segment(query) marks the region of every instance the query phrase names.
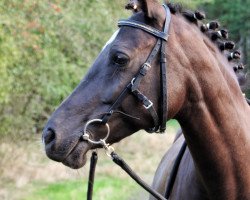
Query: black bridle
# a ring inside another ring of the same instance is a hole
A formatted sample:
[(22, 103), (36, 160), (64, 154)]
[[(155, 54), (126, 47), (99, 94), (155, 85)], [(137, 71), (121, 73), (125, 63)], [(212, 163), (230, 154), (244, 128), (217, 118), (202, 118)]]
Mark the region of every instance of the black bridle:
[[(168, 40), (168, 34), (171, 17), (170, 11), (167, 5), (162, 5), (165, 9), (166, 13), (166, 18), (162, 32), (154, 28), (140, 22), (131, 20), (121, 20), (117, 23), (119, 27), (126, 26), (140, 29), (156, 37), (157, 41), (153, 49), (144, 64), (140, 68), (139, 72), (133, 77), (131, 81), (120, 94), (110, 108), (108, 112), (104, 115), (102, 119), (98, 119), (90, 120), (85, 127), (83, 138), (84, 139), (95, 144), (100, 144), (104, 147), (108, 154), (116, 164), (120, 166), (132, 178), (140, 185), (158, 200), (167, 200), (170, 196), (172, 191), (179, 167), (182, 158), (188, 145), (184, 141), (180, 150), (176, 158), (171, 172), (168, 180), (165, 195), (163, 196), (155, 190), (153, 189), (138, 176), (134, 172), (118, 154), (114, 152), (114, 149), (106, 143), (106, 139), (108, 138), (109, 134), (109, 127), (107, 123), (112, 115), (117, 109), (121, 104), (127, 94), (133, 94), (136, 98), (148, 111), (152, 117), (154, 123), (154, 127), (146, 131), (151, 133), (155, 132), (160, 133), (164, 132), (166, 128), (167, 115), (168, 111), (167, 96), (167, 78), (166, 73), (167, 69), (166, 48), (166, 43)], [(160, 50), (160, 75), (161, 79), (160, 108), (159, 106), (160, 119), (155, 109), (152, 102), (143, 94), (139, 90), (139, 86), (142, 80), (146, 75), (150, 68), (153, 61), (159, 52)], [(90, 140), (89, 136), (86, 131), (89, 124), (93, 123), (97, 122), (105, 124), (108, 132), (105, 138), (97, 142)], [(92, 200), (95, 169), (98, 157), (96, 152), (94, 151), (91, 158), (88, 189), (87, 200)], [(246, 98), (248, 104), (250, 105), (250, 100)]]
[[(164, 132), (166, 128), (167, 116), (168, 109), (167, 98), (167, 80), (166, 73), (167, 69), (166, 48), (166, 43), (168, 40), (168, 34), (171, 17), (170, 10), (167, 5), (163, 5), (166, 12), (166, 17), (163, 29), (163, 31), (160, 31), (152, 27), (140, 22), (132, 20), (121, 20), (117, 23), (119, 27), (126, 26), (140, 29), (156, 37), (157, 41), (153, 49), (144, 64), (140, 68), (137, 74), (133, 77), (131, 81), (120, 94), (112, 105), (107, 113), (100, 119), (95, 119), (88, 121), (86, 125), (84, 130), (83, 139), (91, 143), (96, 144), (101, 144), (113, 161), (129, 174), (130, 177), (132, 178), (140, 185), (158, 200), (167, 200), (170, 195), (173, 185), (174, 180), (176, 175), (176, 170), (171, 174), (170, 181), (168, 184), (165, 197), (153, 189), (139, 177), (133, 171), (119, 155), (115, 153), (113, 148), (106, 143), (106, 140), (109, 136), (109, 127), (108, 122), (112, 115), (117, 109), (128, 94), (133, 94), (139, 102), (141, 102), (144, 107), (150, 114), (154, 122), (154, 127), (146, 131), (151, 133), (155, 132), (160, 133)], [(153, 61), (156, 57), (160, 50), (160, 72), (161, 82), (160, 105), (159, 109), (160, 119), (153, 105), (153, 104), (144, 94), (140, 92), (139, 87), (142, 80), (150, 69)], [(87, 129), (90, 124), (97, 122), (105, 124), (107, 129), (107, 134), (105, 138), (98, 141), (91, 140), (89, 135)], [(89, 181), (87, 197), (88, 200), (92, 200), (95, 169), (97, 161), (97, 153), (93, 152), (91, 160), (89, 177)], [(183, 145), (183, 151), (180, 152), (175, 164), (175, 168), (178, 169), (179, 164), (185, 150), (186, 144), (185, 142)]]
[[(108, 113), (103, 116), (102, 121), (103, 125), (107, 123), (115, 110), (120, 106), (122, 102), (129, 93), (134, 95), (139, 102), (141, 102), (144, 107), (150, 114), (152, 118), (154, 123), (154, 127), (147, 130), (146, 131), (150, 133), (157, 132), (161, 133), (165, 131), (166, 127), (168, 106), (167, 102), (167, 81), (166, 72), (167, 68), (166, 49), (166, 43), (168, 39), (168, 34), (171, 17), (171, 14), (168, 6), (164, 5), (163, 6), (166, 12), (166, 19), (164, 24), (163, 31), (160, 31), (152, 27), (140, 22), (128, 19), (129, 20), (120, 20), (117, 25), (120, 27), (126, 26), (134, 28), (140, 29), (156, 37), (157, 41), (153, 49), (145, 62), (140, 68), (139, 72), (133, 77), (131, 81), (120, 94), (113, 104), (109, 109)], [(146, 75), (150, 68), (153, 61), (159, 52), (160, 50), (160, 69), (161, 83), (160, 104), (160, 108), (159, 112), (161, 117), (159, 117), (153, 105), (152, 101), (139, 91), (139, 86), (142, 80)]]

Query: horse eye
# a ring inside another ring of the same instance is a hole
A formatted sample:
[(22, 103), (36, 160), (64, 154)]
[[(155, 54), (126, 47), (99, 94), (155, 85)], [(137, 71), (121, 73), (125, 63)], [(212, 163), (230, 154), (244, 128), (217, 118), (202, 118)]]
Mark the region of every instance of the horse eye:
[(126, 55), (122, 53), (116, 53), (112, 58), (113, 63), (117, 65), (123, 66), (127, 64), (129, 61), (129, 57)]

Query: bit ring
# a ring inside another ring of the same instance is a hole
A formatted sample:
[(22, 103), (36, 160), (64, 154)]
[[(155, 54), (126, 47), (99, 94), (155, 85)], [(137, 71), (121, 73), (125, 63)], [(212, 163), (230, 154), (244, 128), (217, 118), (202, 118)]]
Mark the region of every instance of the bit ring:
[(102, 144), (102, 141), (106, 141), (109, 136), (110, 132), (110, 128), (108, 124), (106, 123), (105, 125), (107, 129), (107, 133), (105, 137), (105, 138), (98, 140), (100, 141), (95, 141), (91, 139), (90, 138), (89, 134), (87, 130), (88, 126), (93, 123), (97, 123), (96, 122), (100, 123), (103, 121), (100, 119), (91, 119), (93, 120), (89, 120), (86, 124), (84, 128), (84, 132), (82, 136), (83, 140), (85, 140), (93, 144)]

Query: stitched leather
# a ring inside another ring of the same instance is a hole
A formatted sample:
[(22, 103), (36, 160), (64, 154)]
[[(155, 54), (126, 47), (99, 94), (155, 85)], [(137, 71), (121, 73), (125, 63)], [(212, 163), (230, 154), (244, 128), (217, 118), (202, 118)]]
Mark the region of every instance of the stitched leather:
[(168, 40), (168, 34), (167, 34), (164, 32), (158, 30), (152, 27), (140, 22), (129, 19), (127, 20), (120, 20), (118, 21), (118, 25), (119, 27), (124, 26), (132, 27), (141, 29), (157, 37), (158, 38), (160, 38), (166, 41)]

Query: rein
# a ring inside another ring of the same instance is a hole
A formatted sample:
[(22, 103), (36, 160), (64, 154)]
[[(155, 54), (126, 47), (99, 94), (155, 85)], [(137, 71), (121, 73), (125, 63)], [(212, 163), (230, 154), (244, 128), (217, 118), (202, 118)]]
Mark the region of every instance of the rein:
[[(83, 139), (93, 144), (101, 144), (105, 150), (107, 155), (112, 158), (112, 161), (118, 165), (133, 179), (142, 187), (157, 199), (160, 200), (168, 200), (165, 198), (159, 193), (153, 189), (145, 182), (135, 173), (133, 171), (125, 161), (116, 153), (115, 152), (113, 147), (106, 143), (106, 141), (109, 135), (110, 131), (109, 125), (107, 124), (106, 123), (107, 133), (105, 137), (106, 138), (101, 139), (98, 141), (94, 141), (90, 139), (88, 134), (86, 132), (89, 125), (96, 122), (100, 122), (100, 119), (96, 119), (89, 121), (86, 125), (84, 130), (85, 134), (83, 135)], [(87, 200), (92, 200), (93, 189), (95, 173), (96, 166), (98, 158), (97, 152), (93, 151), (90, 164), (89, 179), (88, 183)]]
[[(118, 26), (121, 27), (125, 26), (140, 29), (156, 37), (157, 41), (153, 49), (144, 64), (140, 67), (139, 71), (132, 79), (120, 94), (115, 101), (108, 111), (101, 119), (94, 119), (87, 122), (85, 126), (83, 135), (82, 136), (83, 140), (96, 145), (101, 145), (105, 150), (107, 155), (112, 158), (112, 161), (118, 165), (133, 179), (141, 186), (158, 200), (167, 200), (168, 196), (164, 197), (159, 193), (153, 189), (137, 175), (133, 171), (119, 155), (115, 152), (113, 147), (106, 143), (110, 133), (108, 122), (112, 115), (117, 109), (128, 94), (132, 94), (138, 101), (142, 103), (143, 107), (149, 112), (154, 122), (154, 126), (146, 131), (150, 133), (156, 132), (157, 133), (161, 133), (165, 132), (166, 128), (167, 116), (168, 109), (167, 100), (167, 80), (166, 73), (167, 69), (166, 48), (166, 43), (168, 39), (168, 34), (171, 17), (170, 10), (167, 5), (163, 5), (166, 12), (166, 17), (164, 25), (163, 31), (160, 31), (152, 27), (140, 22), (128, 19), (129, 20), (121, 20), (118, 22)], [(160, 118), (154, 108), (153, 104), (144, 94), (140, 92), (139, 87), (142, 80), (150, 69), (153, 61), (160, 51), (160, 79), (161, 83), (160, 104)], [(90, 137), (88, 130), (88, 126), (94, 123), (100, 123), (106, 126), (107, 132), (106, 136), (98, 141), (93, 141)], [(89, 180), (87, 196), (87, 200), (92, 200), (92, 199), (95, 171), (96, 166), (98, 157), (95, 151), (92, 154), (90, 166)], [(170, 183), (166, 191), (171, 191), (173, 183)], [(177, 162), (177, 169), (179, 165)]]

